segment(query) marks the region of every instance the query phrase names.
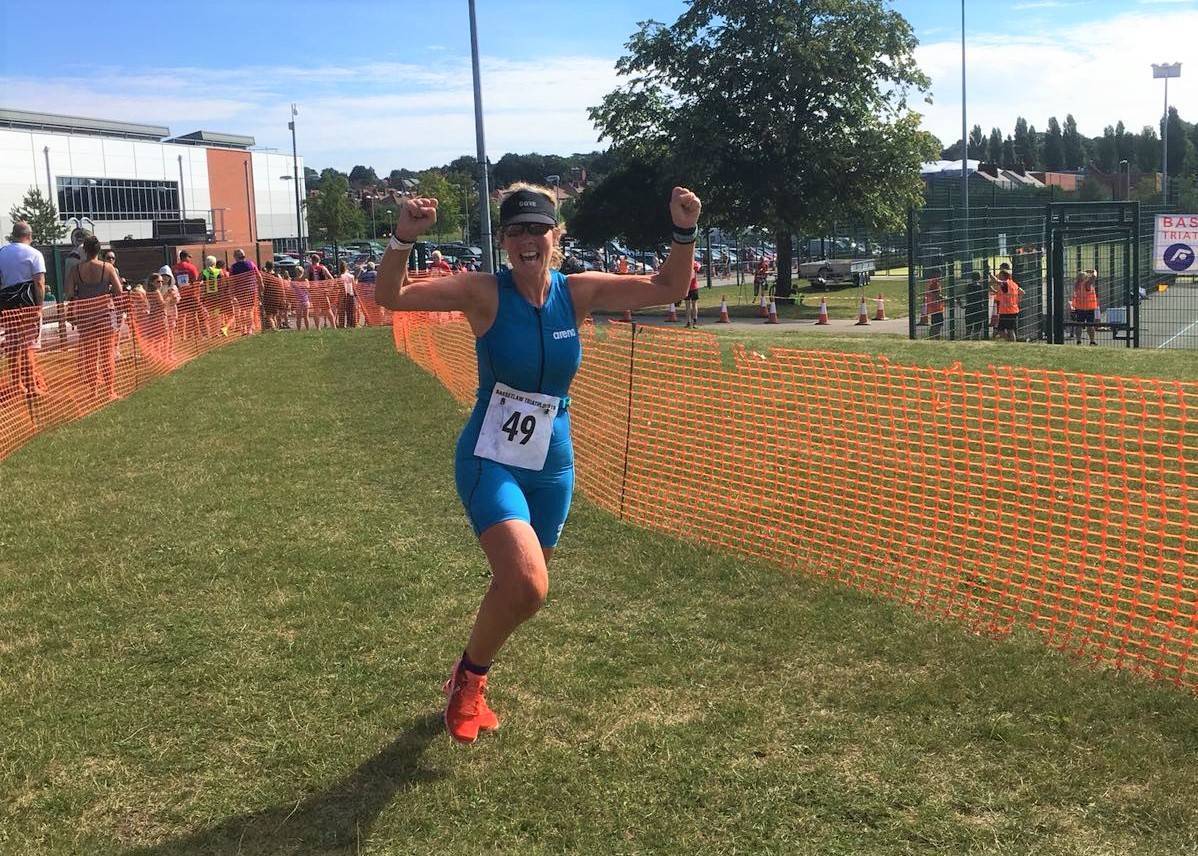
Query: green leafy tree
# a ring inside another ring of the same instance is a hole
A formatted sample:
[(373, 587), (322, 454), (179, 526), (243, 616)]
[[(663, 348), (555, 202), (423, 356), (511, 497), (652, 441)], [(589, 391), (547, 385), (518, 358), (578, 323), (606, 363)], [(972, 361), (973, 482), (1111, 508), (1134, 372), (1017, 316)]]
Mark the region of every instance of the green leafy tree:
[(1065, 168), (1065, 158), (1063, 137), (1060, 125), (1056, 117), (1050, 117), (1048, 124), (1048, 129), (1045, 135), (1043, 154), (1043, 162), (1046, 170), (1055, 172)]
[(1086, 163), (1086, 154), (1083, 139), (1078, 130), (1076, 122), (1072, 114), (1067, 114), (1062, 134), (1062, 152), (1065, 168), (1073, 170), (1080, 169)]
[(649, 249), (669, 241), (672, 230), (666, 203), (672, 188), (678, 182), (665, 161), (636, 158), (628, 161), (601, 181), (588, 188), (580, 197), (575, 210), (567, 222), (570, 234), (586, 244), (598, 246), (616, 238), (634, 249)]
[(1127, 132), (1125, 124), (1120, 120), (1115, 127), (1116, 149), (1116, 165), (1123, 160), (1134, 162), (1135, 156), (1134, 148), (1135, 142), (1135, 135)]
[(1180, 117), (1175, 107), (1170, 107), (1168, 117), (1168, 171), (1171, 178), (1180, 177), (1183, 173), (1186, 143), (1188, 143), (1186, 125)]
[(1037, 161), (1035, 147), (1035, 141), (1026, 119), (1021, 116), (1016, 119), (1014, 134), (1014, 142), (1015, 156), (1017, 163), (1027, 169), (1034, 169)]
[(39, 244), (53, 244), (67, 235), (67, 228), (60, 220), (56, 207), (53, 202), (42, 194), (39, 188), (31, 187), (19, 205), (15, 205), (10, 209), (9, 216), (14, 221), (24, 221), (29, 224), (33, 234), (33, 242)]
[(986, 138), (980, 125), (974, 125), (969, 134), (968, 151), (968, 159), (985, 160), (986, 156)]
[(362, 165), (355, 165), (351, 170), (349, 177), (349, 182), (352, 187), (361, 187), (378, 184), (379, 180), (374, 168)]
[(322, 180), (321, 189), (310, 197), (308, 204), (308, 217), (314, 238), (337, 244), (362, 236), (364, 221), (361, 209), (349, 197), (349, 185), (345, 175), (338, 174)]
[(34, 244), (53, 244), (66, 237), (67, 227), (59, 218), (59, 211), (51, 200), (42, 195), (41, 189), (32, 186), (25, 194), (25, 198), (8, 210), (8, 215), (13, 221), (24, 220), (34, 232)]
[(417, 178), (419, 185), (419, 193), (424, 196), (435, 197), (438, 201), (437, 223), (434, 227), (433, 237), (460, 237), (463, 224), (462, 190), (453, 184), (438, 170), (433, 169), (420, 173)]
[(986, 152), (986, 159), (990, 162), (996, 164), (1000, 163), (1002, 156), (1002, 145), (1003, 137), (1000, 129), (996, 127), (991, 130), (988, 140)]
[(1095, 148), (1095, 159), (1099, 168), (1104, 172), (1111, 173), (1116, 171), (1118, 164), (1118, 142), (1115, 128), (1109, 125), (1104, 128), (1103, 137), (1097, 141)]
[(1140, 171), (1145, 172), (1158, 172), (1161, 167), (1161, 143), (1156, 131), (1152, 126), (1144, 126), (1140, 134), (1136, 136), (1135, 149), (1135, 161)]
[[(779, 254), (778, 294), (786, 298), (791, 290), (792, 233), (826, 234), (836, 220), (883, 228), (901, 228), (908, 206), (922, 201), (921, 163), (936, 157), (939, 147), (934, 138), (919, 129), (920, 117), (908, 107), (908, 94), (925, 91), (930, 84), (914, 60), (915, 37), (909, 23), (880, 0), (694, 0), (671, 26), (645, 21), (630, 39), (616, 69), (627, 81), (589, 112), (599, 131), (627, 156), (669, 165), (667, 172), (680, 176), (704, 198), (706, 224), (768, 224), (776, 235)], [(665, 198), (644, 195), (641, 205), (665, 208)]]
[(1015, 153), (1014, 139), (1008, 134), (1002, 145), (1001, 163), (1002, 167), (1009, 169), (1017, 167), (1019, 163), (1018, 159)]

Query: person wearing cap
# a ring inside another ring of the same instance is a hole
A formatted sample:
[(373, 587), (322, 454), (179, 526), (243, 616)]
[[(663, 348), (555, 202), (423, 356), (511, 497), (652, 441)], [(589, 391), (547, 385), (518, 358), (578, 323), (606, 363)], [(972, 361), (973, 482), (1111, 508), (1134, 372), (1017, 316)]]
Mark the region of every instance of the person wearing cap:
[(1004, 262), (1000, 265), (997, 277), (991, 272), (991, 293), (997, 303), (998, 313), (998, 322), (996, 329), (998, 336), (1010, 342), (1016, 341), (1017, 325), (1020, 310), (1019, 305), (1019, 297), (1024, 291), (1011, 276), (1010, 264)]
[(687, 188), (674, 187), (668, 207), (674, 223), (674, 242), (666, 262), (652, 275), (617, 275), (589, 271), (567, 276), (556, 269), (562, 257), (555, 193), (548, 188), (518, 182), (506, 190), (500, 206), (499, 238), (510, 263), (496, 274), (466, 272), (407, 283), (408, 258), (415, 241), (437, 223), (438, 200), (432, 198), (396, 199), (398, 209), (393, 238), (378, 270), (376, 301), (394, 311), (457, 311), (463, 313), (475, 337), (479, 383), (475, 406), (457, 444), (454, 473), (459, 495), (493, 573), (464, 650), (444, 686), (446, 727), (453, 740), (469, 743), (500, 724), (484, 697), (490, 664), (512, 633), (542, 607), (548, 590), (547, 569), (567, 517), (574, 487), (573, 451), (570, 434), (569, 387), (582, 358), (578, 329), (592, 310), (622, 311), (677, 302), (687, 294), (701, 200)]
[(0, 327), (4, 333), (4, 351), (9, 366), (10, 380), (4, 396), (21, 393), (31, 397), (39, 395), (43, 392), (34, 352), (34, 344), (40, 335), (41, 306), (44, 300), (46, 267), (43, 254), (32, 246), (32, 228), (23, 220), (14, 223), (10, 242), (0, 248)]

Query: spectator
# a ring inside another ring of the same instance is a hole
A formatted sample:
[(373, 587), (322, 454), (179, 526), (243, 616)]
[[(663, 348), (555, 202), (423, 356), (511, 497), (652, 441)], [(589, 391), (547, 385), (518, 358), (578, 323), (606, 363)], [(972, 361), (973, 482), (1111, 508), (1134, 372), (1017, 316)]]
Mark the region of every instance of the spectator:
[(927, 271), (927, 280), (924, 297), (925, 305), (924, 311), (927, 316), (930, 327), (929, 338), (940, 338), (943, 330), (945, 315), (945, 302), (942, 287), (942, 272), (940, 268), (934, 267)]
[(306, 276), (306, 268), (299, 268), (291, 283), (292, 299), (296, 317), (296, 329), (310, 329), (311, 302), (310, 283)]
[(452, 272), (452, 268), (450, 264), (443, 259), (442, 253), (438, 250), (434, 250), (431, 255), (431, 261), (429, 267), (429, 271), (436, 271), (440, 273), (447, 274)]
[(41, 252), (32, 247), (32, 230), (28, 223), (18, 220), (14, 225), (10, 243), (0, 247), (0, 326), (4, 333), (4, 352), (9, 363), (10, 382), (6, 392), (14, 395), (23, 393), (30, 397), (39, 396), (45, 392), (37, 367), (33, 346), (40, 334), (41, 307), (45, 293), (45, 261)]
[(245, 251), (239, 248), (234, 251), (234, 262), (230, 270), (233, 277), (234, 310), (235, 318), (245, 336), (253, 333), (253, 308), (256, 301), (260, 301), (263, 288), (262, 274), (254, 262), (246, 258)]
[(102, 259), (105, 263), (116, 266), (117, 260), (115, 252), (110, 249), (103, 252)]
[(174, 273), (169, 265), (164, 265), (159, 268), (158, 273), (162, 281), (162, 292), (164, 307), (166, 334), (168, 345), (173, 349), (174, 340), (178, 323), (179, 306), (181, 295), (176, 283)]
[(357, 326), (357, 310), (354, 286), (355, 280), (353, 274), (349, 273), (345, 261), (340, 261), (339, 266), (339, 280), (341, 288), (339, 326), (346, 328), (352, 328)]
[(626, 256), (621, 255), (617, 261), (616, 272), (624, 275), (629, 274), (629, 264)]
[(166, 286), (161, 272), (151, 273), (147, 278), (144, 290), (145, 300), (145, 308), (146, 332), (154, 340), (165, 343), (168, 339), (166, 308), (166, 303), (164, 291)]
[(768, 264), (763, 258), (759, 262), (754, 274), (754, 297), (757, 298), (762, 294), (768, 294), (768, 278), (769, 268)]
[(328, 268), (322, 263), (319, 254), (315, 253), (311, 253), (309, 262), (304, 271), (306, 279), (312, 282), (319, 282), (334, 279)]
[(967, 286), (964, 311), (965, 316), (966, 336), (971, 339), (979, 339), (984, 340), (989, 338), (988, 330), (989, 314), (988, 309), (989, 295), (982, 278), (981, 272), (975, 270), (970, 272), (970, 280)]
[(1019, 310), (1019, 297), (1024, 291), (1011, 276), (1009, 263), (1002, 263), (997, 277), (991, 274), (991, 293), (996, 301), (998, 310), (998, 322), (996, 329), (998, 336), (1010, 342), (1016, 341)]
[(181, 250), (178, 254), (178, 260), (174, 267), (173, 271), (177, 285), (182, 286), (199, 281), (201, 277), (199, 271), (191, 261), (191, 256), (188, 250)]
[(1086, 328), (1090, 345), (1096, 345), (1096, 324), (1100, 309), (1096, 288), (1097, 271), (1093, 269), (1088, 271), (1080, 271), (1076, 276), (1070, 303), (1073, 313), (1075, 340), (1077, 344), (1081, 344), (1082, 326)]
[(77, 369), (80, 385), (93, 396), (101, 391), (97, 382), (97, 374), (109, 401), (116, 398), (116, 349), (119, 327), (117, 308), (123, 301), (120, 273), (115, 268), (100, 259), (100, 242), (95, 236), (87, 236), (81, 246), (85, 259), (71, 270), (66, 285), (69, 318), (78, 331)]
[(688, 292), (685, 298), (686, 306), (686, 328), (698, 327), (698, 302), (699, 298), (698, 281), (698, 274), (700, 267), (697, 262), (692, 262), (692, 271), (689, 283)]
[(375, 283), (377, 278), (376, 266), (375, 262), (368, 262), (359, 277), (358, 280), (363, 283)]

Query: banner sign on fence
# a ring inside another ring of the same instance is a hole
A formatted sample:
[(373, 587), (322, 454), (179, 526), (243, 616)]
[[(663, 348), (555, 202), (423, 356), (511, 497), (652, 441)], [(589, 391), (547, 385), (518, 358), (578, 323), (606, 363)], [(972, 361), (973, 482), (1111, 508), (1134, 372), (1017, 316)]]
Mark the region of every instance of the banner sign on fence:
[(1157, 215), (1155, 219), (1154, 238), (1154, 273), (1185, 273), (1198, 274), (1198, 214), (1181, 214), (1179, 215)]

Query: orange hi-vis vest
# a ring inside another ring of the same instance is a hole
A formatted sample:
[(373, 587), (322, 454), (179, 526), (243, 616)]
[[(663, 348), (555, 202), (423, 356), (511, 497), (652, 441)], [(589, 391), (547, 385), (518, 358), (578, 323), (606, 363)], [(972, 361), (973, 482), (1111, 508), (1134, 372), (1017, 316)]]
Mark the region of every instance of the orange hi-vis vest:
[(1093, 284), (1089, 282), (1075, 283), (1073, 294), (1073, 308), (1080, 311), (1093, 310), (1098, 310), (1099, 306), (1096, 290)]
[(1019, 297), (1020, 289), (1017, 283), (1012, 279), (1008, 279), (1005, 283), (1006, 287), (1005, 291), (1002, 283), (997, 288), (995, 294), (1000, 315), (1019, 314)]
[(941, 281), (937, 278), (933, 278), (928, 281), (925, 296), (927, 306), (926, 310), (928, 314), (938, 314), (943, 313), (945, 309), (943, 297), (941, 289)]

